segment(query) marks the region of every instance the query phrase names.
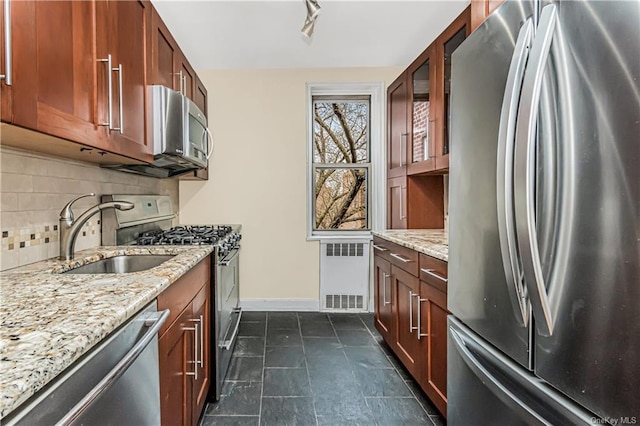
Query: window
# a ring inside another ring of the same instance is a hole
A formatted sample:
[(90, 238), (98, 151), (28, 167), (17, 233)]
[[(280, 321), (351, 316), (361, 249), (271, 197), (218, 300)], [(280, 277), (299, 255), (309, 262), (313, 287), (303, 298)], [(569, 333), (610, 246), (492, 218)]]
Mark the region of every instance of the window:
[(324, 231), (371, 230), (368, 207), (370, 164), (370, 97), (345, 97), (313, 96), (312, 101), (313, 123), (313, 204), (314, 210), (313, 231)]
[(372, 230), (384, 227), (385, 180), (383, 132), (384, 128), (384, 85), (380, 83), (311, 83), (307, 85), (308, 107), (308, 187), (307, 194), (308, 218), (308, 239), (370, 237)]

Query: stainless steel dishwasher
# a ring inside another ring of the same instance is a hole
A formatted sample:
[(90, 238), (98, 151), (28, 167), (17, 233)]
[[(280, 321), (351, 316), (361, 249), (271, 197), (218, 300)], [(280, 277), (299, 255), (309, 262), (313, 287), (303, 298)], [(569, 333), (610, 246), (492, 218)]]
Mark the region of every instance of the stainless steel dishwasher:
[(157, 305), (154, 301), (50, 383), (37, 393), (3, 421), (4, 425), (125, 425), (151, 425), (155, 426), (160, 424), (160, 403), (157, 332), (169, 315), (169, 310), (157, 312)]

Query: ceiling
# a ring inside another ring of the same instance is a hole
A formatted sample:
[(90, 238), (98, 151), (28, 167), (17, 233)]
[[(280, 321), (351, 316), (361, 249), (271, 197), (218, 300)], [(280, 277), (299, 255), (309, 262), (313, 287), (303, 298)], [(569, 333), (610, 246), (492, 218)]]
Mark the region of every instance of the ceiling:
[(300, 33), (306, 14), (305, 0), (258, 1), (230, 0), (195, 1), (191, 0), (151, 0), (194, 68), (201, 69), (351, 67), (406, 66), (469, 4), (469, 0), (358, 1), (336, 0), (319, 0), (322, 11), (316, 22), (314, 35), (311, 40), (305, 40)]

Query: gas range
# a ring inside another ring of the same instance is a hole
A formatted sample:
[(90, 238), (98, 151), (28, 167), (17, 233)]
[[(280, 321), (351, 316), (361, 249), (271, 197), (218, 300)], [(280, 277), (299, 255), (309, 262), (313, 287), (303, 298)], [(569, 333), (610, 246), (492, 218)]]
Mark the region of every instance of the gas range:
[(232, 249), (237, 247), (241, 237), (239, 225), (188, 225), (186, 226), (178, 226), (165, 230), (153, 230), (141, 233), (136, 240), (136, 245), (216, 245), (218, 256), (223, 257), (227, 255)]
[(134, 204), (135, 208), (125, 211), (110, 209), (102, 211), (102, 245), (211, 245), (214, 250), (210, 257), (211, 265), (210, 290), (210, 352), (212, 366), (209, 378), (212, 384), (210, 397), (216, 401), (220, 398), (222, 386), (238, 336), (242, 310), (239, 305), (239, 290), (241, 225), (187, 225), (171, 227), (176, 215), (170, 197), (163, 195), (104, 195), (101, 201), (126, 201)]

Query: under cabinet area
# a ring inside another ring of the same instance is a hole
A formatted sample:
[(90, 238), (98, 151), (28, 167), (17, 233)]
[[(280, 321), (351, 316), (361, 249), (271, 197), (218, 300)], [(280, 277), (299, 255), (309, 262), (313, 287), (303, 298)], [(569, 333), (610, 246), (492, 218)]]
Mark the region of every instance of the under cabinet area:
[[(374, 235), (373, 249), (374, 253), (374, 286), (375, 326), (391, 349), (442, 414), (446, 417), (447, 327), (447, 262)], [(428, 235), (428, 231), (412, 231), (416, 234), (422, 233)]]
[(211, 354), (210, 341), (210, 259), (206, 258), (158, 296), (158, 309), (170, 309), (170, 316), (159, 333), (159, 354), (161, 409), (161, 420), (163, 425), (176, 425), (191, 426), (197, 424), (205, 404), (210, 385)]

